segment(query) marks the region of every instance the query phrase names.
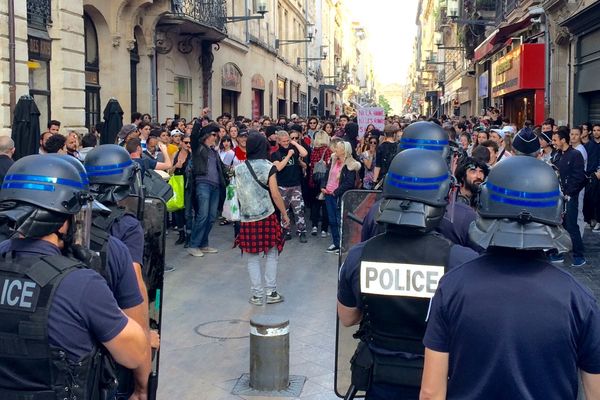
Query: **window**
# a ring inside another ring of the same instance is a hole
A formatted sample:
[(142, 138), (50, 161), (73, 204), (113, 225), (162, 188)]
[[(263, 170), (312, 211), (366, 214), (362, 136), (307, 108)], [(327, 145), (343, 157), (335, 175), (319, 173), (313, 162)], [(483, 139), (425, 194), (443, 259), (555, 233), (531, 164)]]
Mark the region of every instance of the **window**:
[(192, 119), (192, 79), (184, 77), (175, 77), (174, 100), (174, 113), (180, 116), (180, 118), (184, 118), (188, 121)]
[(87, 14), (84, 14), (84, 27), (85, 49), (85, 76), (86, 86), (85, 91), (86, 96), (85, 108), (86, 126), (90, 131), (100, 120), (101, 113), (100, 96), (99, 67), (99, 53), (97, 33), (93, 22)]

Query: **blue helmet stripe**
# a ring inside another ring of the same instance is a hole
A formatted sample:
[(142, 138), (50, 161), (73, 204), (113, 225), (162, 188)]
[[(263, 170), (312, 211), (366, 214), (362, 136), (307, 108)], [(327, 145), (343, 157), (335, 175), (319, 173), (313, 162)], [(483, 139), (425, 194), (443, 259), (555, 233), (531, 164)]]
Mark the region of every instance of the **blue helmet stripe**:
[(132, 160), (128, 160), (126, 161), (118, 164), (102, 165), (96, 166), (86, 165), (85, 167), (88, 174), (89, 175), (91, 170), (92, 171), (103, 171), (108, 170), (121, 169), (121, 170), (126, 167), (132, 165), (133, 161)]
[(104, 171), (92, 172), (88, 172), (88, 176), (90, 177), (101, 176), (106, 176), (115, 175), (123, 173), (124, 169), (115, 169), (117, 170)]
[(424, 178), (399, 175), (388, 171), (388, 175), (395, 180), (412, 183), (431, 183), (442, 182), (448, 179), (448, 174), (443, 175), (436, 177)]
[(441, 140), (423, 139), (405, 138), (401, 138), (400, 143), (403, 144), (414, 144), (435, 145), (439, 145), (448, 146), (449, 144), (449, 140)]
[(29, 181), (45, 183), (58, 184), (75, 188), (79, 189), (83, 189), (83, 183), (68, 179), (55, 177), (35, 175), (12, 174), (5, 177), (4, 182), (25, 181)]
[(435, 151), (443, 151), (446, 147), (447, 146), (427, 145), (414, 145), (412, 144), (400, 143), (400, 148), (403, 149), (416, 149), (414, 148)]
[(494, 201), (507, 204), (535, 208), (543, 208), (556, 207), (558, 204), (558, 199), (554, 200), (545, 201), (537, 200), (527, 200), (515, 199), (503, 197), (493, 194), (489, 197)]
[(441, 184), (420, 185), (416, 184), (407, 183), (403, 183), (394, 179), (390, 177), (385, 183), (397, 188), (410, 190), (425, 191), (439, 190)]
[(54, 185), (19, 182), (6, 182), (2, 184), (2, 189), (23, 189), (32, 190), (45, 191), (52, 192), (56, 190)]
[(560, 192), (559, 190), (548, 192), (542, 192), (538, 193), (530, 192), (517, 191), (504, 188), (495, 185), (488, 182), (484, 185), (492, 191), (498, 193), (502, 195), (521, 198), (526, 199), (547, 199), (560, 196)]

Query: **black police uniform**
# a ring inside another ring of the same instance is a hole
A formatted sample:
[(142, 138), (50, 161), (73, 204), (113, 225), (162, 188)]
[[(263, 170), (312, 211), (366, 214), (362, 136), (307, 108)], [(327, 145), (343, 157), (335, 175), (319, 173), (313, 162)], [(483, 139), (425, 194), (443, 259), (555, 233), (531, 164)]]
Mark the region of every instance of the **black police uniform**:
[(46, 241), (26, 239), (14, 239), (0, 244), (0, 279), (3, 295), (0, 299), (0, 338), (0, 398), (4, 400), (21, 399), (26, 393), (33, 400), (63, 398), (91, 399), (101, 390), (110, 390), (115, 381), (113, 376), (102, 376), (101, 372), (110, 370), (110, 362), (100, 349), (100, 344), (111, 340), (123, 330), (127, 323), (127, 319), (120, 310), (104, 279), (97, 273), (83, 266), (81, 262), (64, 257), (58, 248)]
[(452, 270), (443, 277), (433, 298), (424, 343), (431, 350), (449, 354), (447, 399), (539, 399), (574, 400), (578, 398), (578, 369), (594, 374), (600, 374), (600, 311), (592, 293), (566, 272), (548, 262), (542, 250), (553, 248), (568, 251), (570, 237), (561, 225), (563, 202), (557, 177), (551, 167), (531, 157), (517, 156), (505, 160), (490, 171), (487, 181), (482, 184), (478, 213), (481, 217), (471, 226), (470, 237), (487, 250), (483, 255)]
[[(469, 238), (468, 233), (470, 224), (476, 219), (476, 213), (471, 207), (460, 203), (455, 203), (448, 206), (445, 214), (439, 225), (435, 230), (453, 243), (464, 247), (468, 247), (479, 253), (483, 251), (481, 247), (472, 242)], [(379, 234), (384, 232), (385, 228), (382, 224), (377, 224), (376, 220), (382, 200), (377, 200), (369, 210), (363, 221), (361, 229), (361, 241), (365, 241)]]
[[(433, 295), (439, 280), (447, 269), (476, 257), (477, 253), (469, 249), (454, 245), (448, 240), (432, 230), (443, 217), (450, 187), (450, 179), (445, 162), (439, 154), (421, 149), (413, 149), (402, 152), (395, 157), (385, 178), (380, 221), (386, 223), (386, 232), (352, 248), (340, 271), (338, 290), (338, 302), (345, 306), (362, 310), (362, 317), (359, 330), (354, 336), (362, 340), (355, 354), (352, 366), (353, 376), (352, 383), (360, 389), (367, 389), (367, 399), (418, 399), (423, 363), (424, 348), (422, 343), (429, 300)], [(371, 384), (363, 386), (364, 381)]]
[[(78, 398), (95, 399), (111, 390), (115, 383), (107, 358), (103, 357), (100, 345), (113, 339), (124, 329), (128, 321), (119, 308), (103, 277), (91, 269), (85, 269), (81, 262), (63, 256), (60, 249), (50, 242), (33, 238), (44, 237), (54, 233), (68, 246), (75, 230), (74, 217), (89, 200), (87, 183), (80, 171), (68, 161), (59, 157), (34, 155), (21, 158), (10, 169), (0, 191), (0, 217), (24, 238), (8, 240), (0, 244), (0, 398), (11, 400), (29, 399), (36, 400), (63, 398), (73, 399)], [(67, 233), (60, 233), (59, 229), (69, 218), (71, 222)]]

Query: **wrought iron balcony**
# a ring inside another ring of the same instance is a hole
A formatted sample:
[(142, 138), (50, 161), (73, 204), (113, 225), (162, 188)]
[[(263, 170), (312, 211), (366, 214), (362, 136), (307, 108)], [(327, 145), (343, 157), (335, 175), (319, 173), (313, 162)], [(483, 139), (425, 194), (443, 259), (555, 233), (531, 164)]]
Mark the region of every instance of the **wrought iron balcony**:
[(177, 17), (187, 19), (198, 24), (214, 29), (226, 35), (227, 30), (225, 23), (227, 14), (226, 9), (226, 0), (171, 0), (172, 6), (172, 14)]
[(51, 0), (27, 0), (27, 16), (28, 26), (37, 29), (45, 31), (47, 30), (47, 25), (51, 23)]

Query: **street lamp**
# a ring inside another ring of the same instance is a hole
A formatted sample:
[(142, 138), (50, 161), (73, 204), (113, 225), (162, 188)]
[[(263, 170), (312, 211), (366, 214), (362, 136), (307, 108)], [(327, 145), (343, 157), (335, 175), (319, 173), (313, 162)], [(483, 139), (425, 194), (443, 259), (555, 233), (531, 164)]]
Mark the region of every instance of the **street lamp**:
[(321, 46), (321, 57), (314, 57), (316, 58), (311, 57), (305, 58), (298, 57), (297, 60), (297, 65), (299, 66), (301, 61), (321, 61), (326, 59), (327, 57), (327, 52), (325, 48), (323, 48), (328, 46)]
[(264, 19), (265, 14), (268, 12), (267, 7), (267, 0), (257, 0), (256, 12), (258, 15), (234, 16), (228, 16), (224, 18), (226, 23), (246, 21), (257, 19)]
[(427, 60), (426, 59), (426, 64), (429, 65), (448, 65), (448, 64), (453, 66), (453, 69), (457, 70), (456, 69), (456, 61), (448, 61), (438, 62)]
[(275, 48), (277, 49), (282, 45), (298, 43), (303, 43), (312, 42), (312, 40), (314, 36), (314, 25), (312, 24), (307, 24), (307, 35), (305, 39), (276, 39), (275, 42)]
[(446, 15), (455, 23), (465, 25), (475, 25), (492, 26), (496, 26), (497, 22), (493, 20), (465, 19), (460, 19), (460, 9), (459, 0), (448, 0), (447, 5), (447, 10)]

